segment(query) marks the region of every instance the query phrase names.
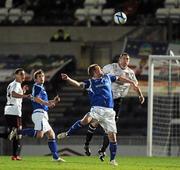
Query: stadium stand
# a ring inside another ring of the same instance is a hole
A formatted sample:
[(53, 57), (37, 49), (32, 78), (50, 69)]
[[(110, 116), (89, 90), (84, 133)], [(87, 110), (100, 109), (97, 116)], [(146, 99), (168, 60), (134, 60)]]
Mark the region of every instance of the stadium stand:
[[(1, 24), (6, 25), (27, 25), (25, 24), (32, 25), (62, 25), (66, 26), (71, 25), (85, 25), (89, 26), (94, 25), (115, 25), (111, 22), (113, 18), (112, 16), (114, 12), (121, 10), (125, 12), (128, 16), (128, 24), (139, 24), (139, 15), (146, 16), (150, 17), (151, 19), (150, 23), (154, 22), (153, 21), (153, 16), (157, 8), (164, 6), (162, 0), (155, 2), (147, 2), (135, 0), (136, 1), (130, 0), (127, 1), (123, 0), (121, 2), (117, 1), (105, 0), (80, 0), (76, 1), (72, 0), (53, 0), (55, 1), (48, 0), (24, 1), (19, 0), (13, 1), (6, 0), (5, 3), (1, 2), (0, 9), (0, 18)], [(175, 7), (179, 4), (178, 1), (168, 1), (164, 3), (168, 7)], [(85, 20), (85, 24), (81, 22)], [(94, 22), (95, 18), (97, 20)]]

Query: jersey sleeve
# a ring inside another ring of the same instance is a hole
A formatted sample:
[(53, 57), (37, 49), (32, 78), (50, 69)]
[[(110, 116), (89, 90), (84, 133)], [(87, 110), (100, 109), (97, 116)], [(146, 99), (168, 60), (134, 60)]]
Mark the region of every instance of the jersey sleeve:
[(117, 80), (117, 76), (111, 75), (110, 74), (108, 75), (111, 81), (111, 82), (115, 82)]
[(15, 83), (16, 84), (13, 84), (11, 92), (13, 92), (13, 91), (17, 93), (19, 93), (21, 86), (19, 84)]
[(132, 77), (131, 78), (134, 82), (138, 83), (137, 79), (135, 75), (134, 71), (132, 71)]
[(86, 89), (90, 87), (90, 80), (85, 80), (84, 82), (83, 80), (84, 86), (85, 90)]
[(38, 97), (41, 91), (41, 88), (40, 87), (35, 85), (33, 89), (33, 94), (32, 92), (33, 97)]

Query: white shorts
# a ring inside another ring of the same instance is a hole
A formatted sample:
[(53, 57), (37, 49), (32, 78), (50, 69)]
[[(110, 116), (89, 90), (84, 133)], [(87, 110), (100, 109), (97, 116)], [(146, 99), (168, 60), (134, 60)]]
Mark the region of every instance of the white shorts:
[(88, 114), (94, 119), (98, 121), (98, 122), (102, 127), (105, 131), (107, 133), (111, 132), (116, 133), (117, 133), (117, 129), (115, 119), (115, 112), (112, 108), (108, 108), (95, 106), (94, 108), (93, 106)]
[(47, 112), (41, 109), (36, 109), (35, 111), (34, 109), (32, 116), (32, 120), (34, 124), (34, 130), (36, 130), (46, 132), (52, 129), (48, 121), (48, 116)]

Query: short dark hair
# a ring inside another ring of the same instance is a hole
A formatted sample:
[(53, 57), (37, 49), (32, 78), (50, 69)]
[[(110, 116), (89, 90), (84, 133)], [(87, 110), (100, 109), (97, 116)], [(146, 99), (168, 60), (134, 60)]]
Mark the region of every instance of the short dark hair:
[(88, 68), (88, 75), (90, 75), (92, 77), (94, 75), (95, 67), (99, 65), (97, 64), (91, 64)]
[(129, 56), (129, 54), (125, 52), (121, 53), (123, 54), (120, 54), (119, 58), (122, 58), (124, 56)]
[(17, 68), (14, 73), (16, 75), (20, 72), (24, 71), (24, 69), (22, 68)]
[(40, 69), (36, 71), (35, 71), (33, 75), (34, 79), (36, 79), (39, 74), (44, 74), (44, 71)]

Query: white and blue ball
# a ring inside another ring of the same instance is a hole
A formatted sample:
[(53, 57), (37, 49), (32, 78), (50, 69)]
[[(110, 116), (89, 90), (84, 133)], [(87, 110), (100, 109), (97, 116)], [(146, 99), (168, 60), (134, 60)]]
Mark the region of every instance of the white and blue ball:
[(117, 24), (125, 24), (127, 20), (127, 17), (125, 13), (121, 12), (118, 12), (114, 14), (114, 22)]

